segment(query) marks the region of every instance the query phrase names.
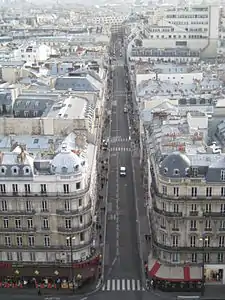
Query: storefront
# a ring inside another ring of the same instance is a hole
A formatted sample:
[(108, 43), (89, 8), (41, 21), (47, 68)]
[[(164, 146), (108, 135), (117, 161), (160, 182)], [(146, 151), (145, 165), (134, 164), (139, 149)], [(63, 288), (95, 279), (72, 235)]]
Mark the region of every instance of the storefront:
[(156, 288), (165, 291), (170, 292), (180, 291), (184, 292), (189, 291), (200, 291), (202, 286), (201, 269), (200, 267), (194, 267), (189, 265), (181, 266), (177, 266), (167, 265), (163, 264), (156, 260), (151, 259), (148, 264), (148, 274), (149, 278), (153, 280)]
[(205, 265), (205, 281), (209, 283), (218, 283), (225, 284), (224, 271), (225, 273), (225, 266), (223, 265)]

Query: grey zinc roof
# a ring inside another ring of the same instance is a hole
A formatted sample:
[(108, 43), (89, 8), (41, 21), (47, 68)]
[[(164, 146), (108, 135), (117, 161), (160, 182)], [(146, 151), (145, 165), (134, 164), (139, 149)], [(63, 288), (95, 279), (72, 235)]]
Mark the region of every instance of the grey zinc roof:
[(3, 90), (1, 91), (0, 89), (0, 104), (3, 105), (11, 105), (12, 103), (12, 96), (10, 91), (8, 90)]
[(57, 79), (55, 85), (55, 89), (58, 90), (66, 90), (71, 89), (74, 91), (82, 91), (95, 92), (99, 90), (99, 89), (94, 86), (86, 77), (74, 77), (70, 76), (72, 77), (62, 77)]
[(22, 164), (19, 157), (21, 153), (17, 152), (7, 152), (2, 154), (0, 168), (0, 179), (3, 178), (12, 178), (10, 179), (15, 180), (18, 178), (23, 178), (26, 180), (33, 177), (33, 160), (29, 154), (25, 152), (25, 156), (23, 161)]
[(160, 171), (161, 175), (172, 178), (185, 177), (186, 175), (186, 169), (190, 167), (191, 165), (191, 163), (189, 159), (186, 155), (179, 152), (174, 152), (166, 157), (161, 163), (160, 166)]

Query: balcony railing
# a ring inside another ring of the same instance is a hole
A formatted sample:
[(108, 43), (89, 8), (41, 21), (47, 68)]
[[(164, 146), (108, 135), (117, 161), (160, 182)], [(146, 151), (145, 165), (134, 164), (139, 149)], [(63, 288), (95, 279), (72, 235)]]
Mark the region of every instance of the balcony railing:
[(31, 232), (30, 233), (38, 231), (37, 230), (37, 228), (36, 227), (30, 228), (23, 227), (19, 228), (12, 227), (8, 228), (0, 228), (0, 232), (3, 233), (27, 233)]
[(154, 240), (153, 239), (153, 243), (154, 247), (159, 248), (166, 251), (175, 252), (179, 252), (177, 251), (184, 252), (189, 252), (193, 253), (194, 252), (219, 252), (225, 252), (225, 247), (218, 247), (220, 246), (214, 247), (202, 247), (196, 246), (192, 247), (188, 246), (179, 246), (175, 247), (162, 244)]
[(9, 197), (24, 197), (28, 198), (31, 197), (35, 197), (52, 198), (50, 197), (59, 198), (64, 198), (79, 197), (88, 192), (90, 187), (90, 181), (91, 183), (90, 179), (89, 181), (85, 188), (83, 189), (72, 192), (67, 193), (57, 192), (49, 192), (45, 193), (41, 192), (34, 192), (36, 193), (30, 192), (31, 193), (27, 192), (17, 193), (13, 192), (9, 193), (0, 193), (1, 198), (3, 199)]
[[(63, 250), (68, 251), (72, 250), (70, 246), (62, 245), (52, 245), (48, 246), (38, 245), (32, 246), (24, 245), (20, 246), (16, 245), (1, 245), (0, 243), (0, 250), (6, 249), (10, 249), (11, 251), (15, 250), (19, 251), (20, 250), (34, 250), (34, 249), (38, 251), (44, 250), (45, 251), (52, 250), (59, 251)], [(91, 239), (83, 243), (81, 243), (77, 245), (73, 245), (73, 249), (74, 251), (79, 250), (85, 248), (89, 246), (92, 246), (93, 242), (93, 238), (91, 238)]]
[(27, 216), (32, 216), (36, 214), (36, 210), (28, 210), (30, 211), (25, 210), (21, 211), (22, 210), (17, 211), (19, 210), (3, 210), (5, 211), (0, 210), (0, 216), (5, 215), (9, 216), (11, 215), (16, 216), (14, 215), (24, 216), (22, 215)]
[(90, 221), (86, 224), (75, 227), (70, 228), (60, 227), (56, 228), (58, 229), (58, 232), (67, 233), (67, 234), (72, 233), (80, 232), (85, 230), (91, 227), (93, 223), (94, 222)]
[(169, 217), (182, 217), (182, 212), (175, 212), (167, 211), (160, 209), (155, 205), (157, 204), (154, 204), (153, 207), (154, 211), (159, 214)]
[(87, 206), (82, 207), (75, 210), (71, 210), (67, 211), (62, 209), (57, 209), (56, 212), (57, 214), (62, 215), (79, 215), (88, 211), (92, 208), (92, 204), (90, 201)]

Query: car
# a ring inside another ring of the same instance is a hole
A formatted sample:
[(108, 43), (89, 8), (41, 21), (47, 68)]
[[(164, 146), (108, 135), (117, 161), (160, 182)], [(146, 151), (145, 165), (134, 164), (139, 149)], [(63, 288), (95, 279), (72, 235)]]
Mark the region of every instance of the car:
[(125, 177), (126, 175), (126, 168), (124, 167), (120, 167), (120, 175), (121, 177)]

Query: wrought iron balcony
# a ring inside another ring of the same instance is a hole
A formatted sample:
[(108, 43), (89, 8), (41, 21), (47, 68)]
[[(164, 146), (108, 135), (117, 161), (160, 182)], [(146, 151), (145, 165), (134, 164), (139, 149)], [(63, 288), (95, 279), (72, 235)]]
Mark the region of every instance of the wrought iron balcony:
[(94, 222), (90, 221), (86, 224), (80, 225), (76, 227), (67, 228), (63, 227), (58, 227), (57, 230), (58, 228), (58, 232), (70, 234), (68, 233), (72, 233), (81, 232), (91, 227), (93, 223)]
[(89, 202), (88, 205), (82, 207), (75, 210), (69, 210), (69, 211), (61, 209), (57, 209), (56, 212), (57, 214), (62, 215), (79, 215), (84, 213), (90, 210), (92, 206), (91, 202)]
[(158, 208), (154, 202), (153, 207), (154, 211), (159, 214), (163, 215), (167, 217), (173, 217), (171, 218), (178, 217), (182, 217), (182, 212), (174, 212), (163, 210)]
[(3, 233), (29, 233), (36, 232), (37, 230), (37, 228), (36, 227), (30, 228), (24, 227), (18, 228), (12, 227), (8, 227), (10, 228), (0, 228), (0, 232)]
[(32, 216), (36, 214), (36, 210), (32, 210), (26, 211), (28, 210), (8, 210), (4, 211), (0, 210), (0, 216), (5, 216), (3, 215), (11, 216), (9, 215), (18, 216), (16, 215), (21, 216)]
[(192, 247), (188, 246), (179, 246), (175, 247), (163, 244), (160, 243), (155, 240), (153, 240), (153, 244), (155, 248), (157, 248), (170, 252), (192, 252), (190, 253), (197, 252), (225, 252), (225, 247), (218, 247), (220, 246), (214, 247), (208, 247), (196, 246)]

